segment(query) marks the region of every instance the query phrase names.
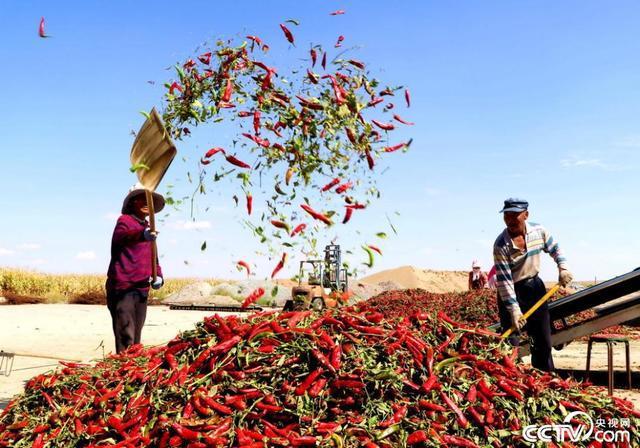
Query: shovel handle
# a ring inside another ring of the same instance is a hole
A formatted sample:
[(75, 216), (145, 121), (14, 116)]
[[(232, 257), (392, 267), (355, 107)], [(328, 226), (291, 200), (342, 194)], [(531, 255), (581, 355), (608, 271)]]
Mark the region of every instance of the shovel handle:
[[(149, 215), (150, 231), (155, 233), (155, 212), (153, 200), (153, 196), (151, 191), (147, 189), (145, 192), (148, 210), (149, 210)], [(152, 274), (152, 282), (155, 282), (157, 278), (157, 245), (155, 239), (152, 242), (151, 260)]]
[[(541, 306), (553, 295), (555, 294), (560, 287), (560, 285), (556, 284), (537, 302), (528, 310), (523, 315), (521, 319), (527, 319)], [(514, 325), (506, 331), (501, 335), (501, 338), (505, 339), (511, 335), (515, 331), (517, 327)]]

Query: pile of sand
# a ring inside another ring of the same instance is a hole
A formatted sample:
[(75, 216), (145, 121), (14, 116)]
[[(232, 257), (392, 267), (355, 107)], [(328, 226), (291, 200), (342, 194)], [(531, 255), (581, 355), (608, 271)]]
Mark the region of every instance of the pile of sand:
[(382, 271), (359, 280), (359, 283), (367, 285), (378, 285), (382, 283), (389, 283), (397, 286), (401, 289), (416, 288), (420, 288), (433, 293), (460, 292), (468, 290), (468, 273), (464, 271), (437, 271), (425, 269), (421, 269), (411, 266), (403, 266), (401, 267)]

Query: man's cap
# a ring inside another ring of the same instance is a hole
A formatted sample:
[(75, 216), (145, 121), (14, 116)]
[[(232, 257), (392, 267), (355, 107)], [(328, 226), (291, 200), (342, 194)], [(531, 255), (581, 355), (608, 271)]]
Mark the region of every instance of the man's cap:
[(503, 209), (498, 213), (511, 212), (522, 212), (528, 210), (529, 203), (523, 199), (513, 198), (505, 199)]
[(472, 265), (472, 269), (478, 268), (479, 270), (480, 266), (480, 265), (477, 260), (473, 260)]

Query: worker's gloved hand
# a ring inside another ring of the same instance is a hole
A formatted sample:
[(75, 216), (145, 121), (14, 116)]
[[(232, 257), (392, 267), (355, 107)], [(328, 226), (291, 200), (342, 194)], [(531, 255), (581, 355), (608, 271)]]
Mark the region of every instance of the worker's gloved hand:
[(158, 276), (154, 282), (152, 277), (149, 278), (149, 282), (151, 286), (154, 290), (160, 289), (164, 284), (164, 282), (163, 278)]
[(526, 320), (522, 318), (523, 315), (519, 306), (516, 303), (515, 305), (508, 307), (509, 312), (511, 316), (512, 326), (515, 326), (520, 332), (526, 323)]
[(153, 232), (148, 228), (146, 228), (143, 232), (143, 238), (147, 241), (155, 241), (157, 237), (157, 232)]
[(560, 286), (565, 287), (569, 285), (572, 282), (573, 278), (571, 272), (565, 269), (561, 269), (559, 272), (559, 277), (558, 281), (560, 285)]

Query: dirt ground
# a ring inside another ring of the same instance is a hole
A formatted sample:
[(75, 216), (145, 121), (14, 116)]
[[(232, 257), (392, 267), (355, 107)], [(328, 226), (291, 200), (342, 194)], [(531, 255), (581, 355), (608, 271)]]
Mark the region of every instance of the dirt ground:
[[(58, 360), (88, 361), (101, 358), (113, 350), (113, 338), (109, 314), (105, 306), (95, 305), (32, 305), (0, 306), (0, 350), (15, 353), (13, 370), (9, 376), (0, 375), (0, 409), (4, 408), (12, 397), (22, 391), (26, 381), (36, 375), (55, 368)], [(176, 311), (163, 306), (148, 307), (147, 319), (143, 333), (143, 343), (153, 345), (166, 343), (181, 331), (188, 330), (210, 312), (199, 311)], [(584, 370), (586, 359), (586, 343), (575, 342), (560, 351), (553, 351), (557, 369)], [(604, 344), (596, 344), (593, 349), (592, 360), (592, 371), (606, 371), (606, 349)], [(631, 341), (631, 358), (632, 370), (636, 376), (640, 373), (640, 341)], [(616, 389), (615, 395), (630, 399), (640, 409), (640, 384), (636, 384), (633, 390)], [(614, 354), (614, 364), (617, 371), (624, 371), (624, 349), (619, 345)], [(624, 384), (615, 385), (620, 388)]]

